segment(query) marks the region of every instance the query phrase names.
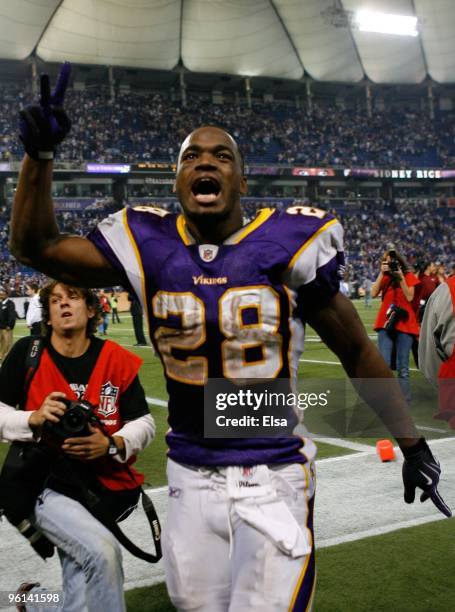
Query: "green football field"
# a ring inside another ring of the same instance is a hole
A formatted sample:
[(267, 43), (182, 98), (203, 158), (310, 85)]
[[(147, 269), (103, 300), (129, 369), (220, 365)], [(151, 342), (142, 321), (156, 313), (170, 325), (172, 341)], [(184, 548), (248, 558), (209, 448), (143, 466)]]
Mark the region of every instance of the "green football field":
[[(453, 520), (436, 521), (438, 517), (435, 512), (434, 521), (323, 548), (318, 551), (318, 585), (315, 606), (316, 611), (343, 612), (391, 610), (402, 611), (448, 612), (455, 609), (455, 587), (451, 586), (455, 555), (455, 536)], [(129, 315), (123, 315), (121, 324), (109, 326), (107, 337), (138, 353), (144, 360), (140, 375), (157, 427), (157, 436), (149, 448), (142, 453), (136, 465), (146, 476), (147, 483), (151, 488), (165, 485), (166, 447), (164, 437), (167, 427), (165, 402), (167, 398), (160, 362), (149, 348), (135, 347)], [(336, 356), (321, 343), (311, 328), (307, 332), (306, 350), (302, 356), (299, 371), (305, 378), (334, 379), (344, 376)], [(433, 419), (435, 408), (435, 395), (422, 380), (419, 372), (413, 370), (410, 375), (425, 390), (423, 399), (411, 406), (415, 419), (427, 438), (448, 438), (451, 434), (444, 424)], [(128, 610), (132, 612), (161, 611), (173, 610), (163, 584), (131, 590), (127, 593)], [(336, 458), (356, 451), (355, 444), (374, 445), (376, 438), (356, 438), (349, 440), (334, 439), (318, 444), (318, 459)], [(355, 305), (369, 333), (374, 337), (372, 327), (378, 302), (370, 309), (365, 309), (364, 304), (358, 301)], [(15, 339), (26, 333), (24, 323), (19, 321), (15, 331)], [(0, 444), (0, 462), (7, 449), (7, 444)], [(354, 510), (357, 499), (353, 498), (352, 503)]]

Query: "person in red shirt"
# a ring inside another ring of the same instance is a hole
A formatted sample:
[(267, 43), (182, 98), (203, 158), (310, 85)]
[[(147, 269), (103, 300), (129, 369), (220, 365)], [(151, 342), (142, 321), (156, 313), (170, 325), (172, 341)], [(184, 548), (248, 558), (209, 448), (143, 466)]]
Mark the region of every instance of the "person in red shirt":
[(372, 298), (381, 295), (382, 301), (375, 323), (374, 328), (378, 333), (378, 348), (388, 365), (392, 366), (392, 355), (396, 355), (396, 368), (400, 384), (406, 399), (410, 402), (411, 394), (409, 379), (409, 363), (413, 340), (419, 336), (419, 324), (412, 303), (415, 292), (415, 287), (419, 285), (419, 280), (410, 270), (405, 260), (394, 248), (386, 250), (382, 258), (380, 272), (372, 287)]
[(420, 268), (420, 272), (418, 276), (420, 283), (416, 288), (413, 303), (414, 310), (416, 311), (419, 322), (422, 321), (426, 303), (430, 296), (440, 284), (440, 280), (437, 275), (437, 265), (433, 262), (425, 262)]

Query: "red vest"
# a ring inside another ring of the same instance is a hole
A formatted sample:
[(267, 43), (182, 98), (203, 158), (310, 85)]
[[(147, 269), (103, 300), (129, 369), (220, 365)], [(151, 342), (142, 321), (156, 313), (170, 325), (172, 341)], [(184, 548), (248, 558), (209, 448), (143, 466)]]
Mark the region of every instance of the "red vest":
[[(109, 435), (115, 434), (123, 425), (119, 409), (120, 398), (136, 376), (143, 362), (139, 357), (113, 342), (106, 340), (101, 350), (82, 399), (86, 400), (96, 407), (95, 414), (102, 422)], [(76, 395), (65, 378), (52, 360), (49, 353), (45, 347), (42, 353), (39, 365), (32, 379), (27, 396), (25, 410), (38, 410), (46, 397), (53, 391), (61, 391), (65, 393), (67, 398), (73, 400), (78, 400)], [(124, 465), (111, 458), (104, 457), (92, 462), (99, 480), (108, 488), (113, 490), (130, 489), (135, 488), (144, 482), (144, 476), (132, 468), (127, 469)], [(128, 465), (132, 464), (137, 459), (133, 456), (127, 461)], [(131, 475), (130, 471), (134, 473), (134, 479)]]
[[(448, 421), (451, 427), (455, 430), (455, 343), (452, 355), (442, 363), (439, 372), (439, 398), (440, 412), (437, 417)], [(447, 281), (452, 298), (453, 312), (453, 316), (455, 316), (455, 277), (450, 277)]]

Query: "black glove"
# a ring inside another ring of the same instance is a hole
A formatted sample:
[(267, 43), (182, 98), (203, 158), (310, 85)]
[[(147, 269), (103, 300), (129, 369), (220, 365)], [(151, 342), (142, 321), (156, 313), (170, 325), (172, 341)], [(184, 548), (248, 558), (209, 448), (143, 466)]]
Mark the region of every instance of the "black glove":
[(63, 102), (71, 71), (71, 63), (65, 62), (61, 68), (55, 88), (51, 95), (49, 77), (46, 73), (40, 76), (40, 98), (39, 103), (26, 107), (20, 111), (20, 138), (28, 155), (37, 160), (46, 160), (53, 159), (56, 146), (63, 141), (70, 130), (71, 123), (63, 108)]
[(413, 503), (415, 499), (415, 490), (417, 486), (424, 491), (419, 498), (421, 502), (431, 499), (434, 504), (441, 513), (448, 517), (452, 517), (452, 512), (442, 498), (437, 489), (441, 471), (439, 463), (434, 457), (424, 438), (421, 438), (417, 444), (409, 448), (402, 449), (405, 459), (403, 465), (402, 474), (404, 486), (404, 499), (406, 503)]

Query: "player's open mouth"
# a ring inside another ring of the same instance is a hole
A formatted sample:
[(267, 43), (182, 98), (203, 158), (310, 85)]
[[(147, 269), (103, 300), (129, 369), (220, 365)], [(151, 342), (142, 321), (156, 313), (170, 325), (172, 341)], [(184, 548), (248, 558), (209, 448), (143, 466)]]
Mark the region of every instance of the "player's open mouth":
[(220, 185), (216, 179), (209, 177), (203, 177), (198, 179), (193, 183), (191, 191), (195, 199), (198, 203), (204, 204), (208, 204), (214, 202), (217, 198), (219, 194), (221, 189)]
[(70, 317), (73, 315), (69, 312), (65, 312), (61, 315), (62, 317), (63, 318)]

